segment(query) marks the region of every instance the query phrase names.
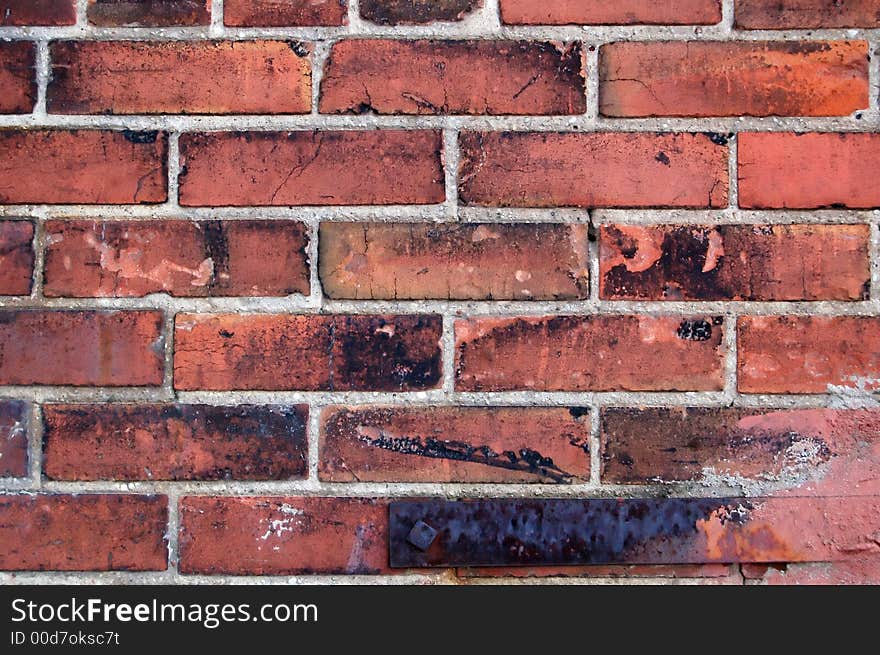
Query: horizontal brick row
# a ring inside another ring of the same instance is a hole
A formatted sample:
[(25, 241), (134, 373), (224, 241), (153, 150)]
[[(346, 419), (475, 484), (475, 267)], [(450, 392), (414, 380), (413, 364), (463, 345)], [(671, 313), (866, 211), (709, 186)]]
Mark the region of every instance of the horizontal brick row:
[[(462, 132), (460, 139), (459, 195), (464, 205), (499, 207), (721, 208), (728, 204), (728, 136), (715, 134), (507, 132)], [(435, 130), (378, 130), (370, 131), (234, 132), (187, 133), (180, 137), (180, 203), (186, 206), (253, 206), (434, 204), (445, 201), (441, 135)], [(0, 204), (133, 204), (165, 202), (167, 195), (167, 133), (99, 130), (1, 130), (0, 139)], [(870, 182), (870, 172), (880, 164), (880, 136), (873, 133), (743, 133), (738, 136), (738, 179), (740, 207), (757, 209), (880, 208), (880, 190)]]

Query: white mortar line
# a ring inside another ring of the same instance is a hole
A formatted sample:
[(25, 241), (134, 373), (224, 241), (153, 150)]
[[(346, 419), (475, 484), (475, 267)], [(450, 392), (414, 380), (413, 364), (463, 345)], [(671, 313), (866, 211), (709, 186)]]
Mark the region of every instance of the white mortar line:
[(223, 0), (212, 0), (211, 7), (211, 20), (209, 28), (209, 35), (214, 38), (224, 36), (225, 38), (224, 15), (224, 5)]
[(47, 41), (39, 41), (36, 45), (36, 69), (37, 97), (32, 117), (35, 121), (45, 120), (47, 114), (46, 110), (47, 102), (47, 89), (51, 74), (51, 66), (49, 52), (49, 47)]

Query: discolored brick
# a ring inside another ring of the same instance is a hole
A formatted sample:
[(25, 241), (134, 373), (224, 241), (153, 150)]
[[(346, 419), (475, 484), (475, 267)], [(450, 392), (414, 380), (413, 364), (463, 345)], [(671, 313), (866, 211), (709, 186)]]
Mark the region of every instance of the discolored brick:
[(332, 47), (321, 83), (320, 111), (325, 113), (532, 115), (581, 114), (586, 110), (585, 81), (580, 44), (557, 44), (546, 42), (512, 41), (365, 40), (365, 39), (339, 41)]
[(102, 27), (159, 27), (182, 26), (200, 26), (211, 25), (211, 0), (89, 0), (87, 11), (88, 20), (90, 24)]
[(584, 24), (589, 25), (661, 25), (714, 24), (721, 21), (721, 0), (667, 0), (660, 2), (648, 0), (618, 0), (614, 2), (598, 0), (500, 0), (502, 22), (507, 24), (548, 25)]
[(436, 131), (376, 130), (370, 131), (237, 132), (192, 133), (182, 135), (180, 141), (181, 164), (180, 201), (183, 206), (237, 206), (433, 204), (445, 200), (441, 134)]
[(21, 41), (0, 42), (0, 114), (26, 114), (32, 112), (37, 98), (36, 63), (36, 46), (33, 42)]
[[(639, 133), (463, 132), (460, 138), (459, 194), (465, 205), (509, 207), (658, 207), (709, 208), (726, 206), (728, 202), (728, 151), (726, 138), (720, 135)], [(660, 152), (666, 153), (666, 158), (657, 158)]]
[(163, 313), (155, 311), (103, 311), (1, 310), (0, 315), (0, 385), (139, 386), (160, 385), (163, 380), (164, 358), (162, 329)]
[(334, 407), (326, 409), (322, 415), (321, 449), (319, 474), (322, 480), (342, 482), (427, 482), (509, 483), (524, 482), (563, 483), (590, 480), (590, 412), (581, 408), (499, 407), (413, 407), (369, 406), (365, 407)]
[(57, 495), (0, 495), (0, 542), (5, 546), (0, 551), (0, 570), (15, 571), (159, 571), (167, 568), (167, 536), (168, 505), (166, 496), (122, 495)]
[(0, 0), (0, 26), (56, 26), (73, 25), (76, 21), (76, 0)]
[(44, 473), (49, 479), (74, 481), (93, 480), (277, 480), (304, 479), (307, 475), (306, 425), (308, 418), (308, 406), (265, 406), (243, 405), (224, 407), (174, 404), (156, 405), (127, 404), (87, 405), (44, 405)]
[(29, 221), (0, 221), (0, 296), (29, 295), (31, 291), (34, 260), (33, 242), (34, 230), (33, 224)]
[(871, 28), (880, 27), (880, 4), (875, 0), (737, 0), (735, 10), (735, 26), (741, 29), (794, 29)]
[(784, 585), (821, 585), (825, 586), (856, 585), (880, 585), (880, 558), (872, 553), (862, 560), (838, 562), (820, 562), (767, 565), (751, 564), (742, 566), (743, 575), (752, 584), (759, 584), (779, 586)]
[(242, 315), (177, 314), (175, 331), (174, 386), (180, 390), (230, 390), (241, 389), (358, 391), (409, 391), (435, 388), (440, 382), (442, 358), (439, 344), (443, 320), (437, 315), (380, 316), (350, 315)]
[(234, 27), (293, 27), (316, 26), (339, 26), (347, 23), (347, 0), (272, 0), (224, 0), (224, 25)]
[(602, 225), (600, 232), (600, 297), (611, 300), (735, 300), (762, 301), (867, 300), (870, 283), (869, 247), (870, 233), (868, 225), (728, 225), (706, 226), (674, 225)]
[(354, 299), (436, 299), (477, 300), (586, 299), (589, 294), (589, 245), (586, 225), (538, 224), (473, 224), (355, 223), (326, 222), (321, 225), (319, 262), (324, 293), (331, 298)]
[(681, 116), (686, 117), (737, 116), (845, 116), (869, 106), (868, 45), (866, 41), (764, 42), (726, 42), (670, 41), (647, 43), (623, 42), (602, 46), (600, 53), (600, 114), (611, 117)]
[(503, 318), (481, 318), (457, 321), (455, 325), (456, 347), (456, 389), (460, 391), (495, 391), (518, 390), (551, 391), (606, 391), (619, 390), (662, 391), (711, 391), (723, 388), (724, 320), (720, 317), (698, 317), (598, 315)]
[(359, 5), (361, 18), (380, 25), (399, 25), (428, 24), (434, 22), (455, 22), (463, 20), (470, 14), (483, 6), (483, 0), (360, 0)]
[(30, 408), (25, 402), (10, 400), (0, 400), (0, 478), (5, 477), (24, 478), (28, 476), (28, 432)]
[(478, 567), (457, 569), (457, 576), (465, 578), (500, 578), (504, 577), (517, 578), (611, 578), (615, 579), (638, 578), (679, 579), (716, 579), (731, 577), (731, 566), (720, 564), (706, 564), (704, 565), (602, 565), (527, 567)]
[(137, 297), (163, 292), (182, 297), (249, 296), (284, 296), (295, 293), (309, 295), (310, 283), (307, 250), (309, 238), (307, 226), (294, 221), (181, 221), (53, 221), (45, 225), (47, 247), (45, 257), (44, 294), (50, 297)]

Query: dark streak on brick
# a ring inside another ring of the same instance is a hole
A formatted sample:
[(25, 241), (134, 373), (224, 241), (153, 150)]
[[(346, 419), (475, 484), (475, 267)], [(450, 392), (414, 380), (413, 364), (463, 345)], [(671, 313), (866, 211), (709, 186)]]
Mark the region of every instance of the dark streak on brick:
[(141, 131), (123, 130), (122, 134), (126, 140), (134, 144), (151, 144), (156, 142), (159, 132), (157, 131)]
[(449, 22), (462, 20), (465, 15), (482, 6), (482, 0), (360, 0), (360, 14), (363, 19), (382, 25), (424, 24), (438, 21)]

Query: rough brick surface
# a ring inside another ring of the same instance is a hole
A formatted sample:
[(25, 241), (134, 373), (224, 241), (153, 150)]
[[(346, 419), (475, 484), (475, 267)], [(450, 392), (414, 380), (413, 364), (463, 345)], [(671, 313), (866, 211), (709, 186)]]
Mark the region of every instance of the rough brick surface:
[(368, 132), (349, 131), (212, 133), (183, 135), (180, 141), (182, 171), (180, 181), (181, 204), (188, 206), (429, 204), (442, 202), (445, 198), (443, 172), (441, 166), (442, 136), (436, 131), (377, 130)]
[(35, 66), (36, 47), (33, 43), (22, 41), (0, 42), (0, 114), (20, 114), (29, 113), (33, 110), (37, 95), (36, 71)]
[(0, 477), (12, 477), (23, 478), (28, 475), (28, 438), (29, 416), (30, 409), (26, 403), (19, 401), (0, 401)]
[(534, 0), (499, 0), (502, 21), (509, 24), (546, 25), (584, 24), (589, 25), (637, 25), (658, 24), (663, 25), (686, 24), (714, 24), (721, 20), (721, 0), (674, 0), (670, 1), (622, 0), (615, 2), (606, 2), (599, 0), (545, 0), (538, 2)]
[(34, 253), (32, 244), (34, 233), (33, 224), (29, 221), (0, 221), (0, 296), (28, 295), (31, 291), (34, 260)]
[(722, 564), (709, 564), (705, 565), (600, 565), (578, 566), (516, 567), (494, 567), (490, 568), (478, 567), (457, 569), (457, 575), (464, 578), (484, 577), (491, 578), (613, 578), (702, 579), (725, 578), (731, 576), (731, 566)]
[(727, 140), (722, 135), (631, 133), (563, 133), (463, 132), (461, 136), (461, 162), (459, 172), (460, 200), (468, 205), (514, 207), (673, 207), (708, 208), (726, 206), (728, 189)]
[(426, 24), (439, 21), (448, 22), (460, 21), (467, 17), (472, 12), (482, 7), (484, 0), (359, 0), (360, 16), (364, 19), (380, 25), (395, 25)]
[(46, 310), (28, 311), (0, 310), (0, 385), (142, 386), (162, 384), (164, 358), (162, 328), (163, 314), (156, 311), (54, 311)]
[(687, 116), (844, 116), (869, 107), (868, 61), (868, 43), (863, 41), (829, 42), (751, 42), (704, 42), (616, 43), (603, 46), (600, 52), (600, 113), (610, 117)]
[(194, 26), (209, 25), (211, 20), (211, 0), (89, 0), (87, 12), (88, 22), (94, 25), (104, 27), (128, 26), (137, 27)]
[(321, 281), (325, 294), (332, 298), (355, 299), (439, 299), (478, 300), (583, 299), (589, 296), (589, 247), (587, 225), (535, 224), (394, 224), (337, 223), (322, 223), (320, 242)]
[(431, 41), (349, 40), (334, 44), (322, 79), (320, 110), (325, 113), (529, 115), (578, 114), (584, 112), (586, 104), (581, 45), (518, 41)]
[(722, 389), (723, 340), (724, 322), (723, 317), (575, 316), (556, 316), (537, 318), (474, 319), (456, 322), (456, 389), (464, 391), (534, 390), (542, 391), (681, 390), (707, 391)]
[(320, 477), (325, 480), (347, 482), (524, 482), (563, 483), (590, 480), (590, 411), (582, 408), (462, 408), (452, 407), (402, 408), (372, 406), (328, 408), (322, 416)]
[(433, 315), (382, 316), (276, 315), (178, 315), (175, 322), (174, 387), (181, 390), (207, 389), (212, 390), (252, 389), (275, 390), (404, 391), (435, 388), (439, 382), (442, 356), (439, 345), (442, 326), (441, 317)]
[(735, 20), (736, 26), (743, 29), (804, 29), (853, 27), (874, 28), (880, 27), (880, 5), (874, 0), (736, 0)]
[(167, 198), (167, 135), (163, 132), (104, 131), (94, 130), (0, 130), (0, 204), (148, 204), (164, 202)]
[(738, 138), (739, 207), (761, 209), (869, 208), (880, 207), (880, 186), (871, 183), (873, 170), (880, 165), (880, 133), (741, 133)]
[(183, 497), (180, 503), (180, 571), (187, 574), (289, 575), (307, 573), (377, 573), (387, 570), (387, 506), (382, 500), (343, 498), (248, 497), (242, 498), (218, 497)]
[(47, 478), (59, 480), (277, 480), (306, 478), (306, 426), (309, 408), (303, 406), (235, 406), (110, 404), (106, 405), (44, 405), (44, 468)]
[(167, 497), (161, 496), (107, 495), (0, 495), (0, 543), (5, 545), (0, 551), (0, 570), (17, 571), (37, 570), (58, 571), (156, 571), (166, 569), (167, 553)]
[(713, 226), (661, 225), (655, 226), (603, 225), (600, 234), (600, 296), (610, 300), (738, 300), (761, 301), (863, 300), (868, 298), (870, 282), (870, 234), (868, 225), (721, 225)]
[(180, 297), (245, 296), (283, 296), (295, 293), (307, 295), (310, 288), (309, 269), (306, 251), (309, 239), (305, 225), (292, 221), (102, 221), (59, 221), (48, 221), (45, 229), (47, 246), (44, 273), (44, 294), (51, 297), (138, 297), (161, 292)]
[(73, 114), (287, 114), (309, 113), (311, 106), (311, 70), (307, 46), (278, 41), (160, 43), (120, 41), (115, 42), (63, 41), (51, 44), (52, 77), (47, 94), (47, 106), (50, 113)]
[(76, 21), (76, 0), (1, 0), (0, 5), (0, 26), (52, 26), (73, 25)]
[(772, 565), (742, 565), (743, 575), (751, 584), (779, 585), (876, 585), (880, 577), (880, 557), (870, 556), (861, 561), (849, 562), (831, 562)]
[(880, 317), (769, 316), (765, 317), (740, 317), (738, 325), (738, 387), (742, 393), (826, 393), (838, 387), (875, 391), (880, 389)]
[(277, 0), (224, 0), (224, 25), (235, 27), (267, 27), (334, 26), (343, 25), (347, 20), (347, 0), (285, 0), (281, 2)]

